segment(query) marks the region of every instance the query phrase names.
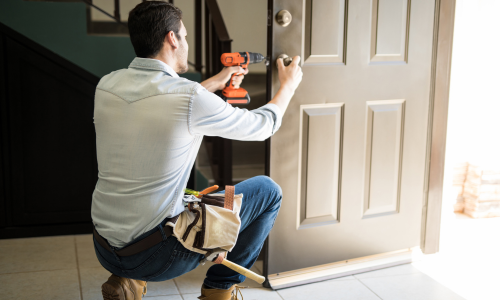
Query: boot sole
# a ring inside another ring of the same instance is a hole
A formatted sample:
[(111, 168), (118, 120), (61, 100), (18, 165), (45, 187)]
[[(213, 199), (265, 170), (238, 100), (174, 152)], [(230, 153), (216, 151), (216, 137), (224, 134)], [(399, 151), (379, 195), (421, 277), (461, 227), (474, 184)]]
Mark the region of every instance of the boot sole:
[(108, 281), (103, 284), (101, 288), (103, 297), (104, 300), (125, 300), (125, 296), (123, 291), (120, 285), (115, 282), (111, 281)]

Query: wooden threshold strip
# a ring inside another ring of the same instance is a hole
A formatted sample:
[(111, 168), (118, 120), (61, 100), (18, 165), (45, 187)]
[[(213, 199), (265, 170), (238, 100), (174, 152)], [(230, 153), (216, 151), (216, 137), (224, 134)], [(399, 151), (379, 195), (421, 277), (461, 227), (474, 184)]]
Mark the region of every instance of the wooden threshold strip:
[(421, 254), (419, 247), (415, 247), (374, 255), (368, 256), (327, 264), (274, 274), (269, 275), (268, 279), (272, 289), (274, 290), (326, 280), (375, 270), (388, 267), (409, 263), (416, 260)]

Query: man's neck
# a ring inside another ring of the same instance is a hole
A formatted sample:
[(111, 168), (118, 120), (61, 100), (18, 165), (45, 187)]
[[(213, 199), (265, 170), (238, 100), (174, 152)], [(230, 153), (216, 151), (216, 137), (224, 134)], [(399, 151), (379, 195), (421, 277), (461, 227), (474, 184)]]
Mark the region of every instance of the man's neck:
[(177, 73), (178, 73), (178, 70), (176, 69), (177, 63), (176, 58), (171, 55), (168, 53), (161, 52), (156, 56), (152, 58), (163, 62), (168, 65)]

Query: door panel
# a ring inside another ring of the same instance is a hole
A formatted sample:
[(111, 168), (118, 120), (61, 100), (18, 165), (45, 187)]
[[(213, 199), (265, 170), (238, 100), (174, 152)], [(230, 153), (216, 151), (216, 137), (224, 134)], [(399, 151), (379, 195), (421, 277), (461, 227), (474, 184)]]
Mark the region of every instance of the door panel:
[(371, 62), (387, 62), (391, 61), (398, 62), (407, 62), (407, 52), (410, 15), (410, 0), (372, 0), (371, 45)]
[(341, 149), (343, 125), (343, 104), (322, 104), (318, 105), (302, 105), (300, 117), (299, 156), (299, 195), (297, 228), (301, 229), (318, 226), (337, 223), (340, 204), (340, 175)]
[(401, 153), (404, 116), (404, 100), (367, 101), (366, 118), (366, 139), (365, 148), (366, 154), (364, 164), (365, 168), (364, 205), (363, 218), (383, 215), (390, 213), (397, 213), (399, 210), (399, 201), (401, 166)]
[(347, 5), (347, 0), (315, 0), (313, 6), (313, 0), (306, 0), (305, 5), (306, 17), (304, 35), (304, 56), (306, 64), (336, 64), (345, 62), (345, 41), (347, 25), (346, 21)]
[[(284, 197), (281, 210), (269, 240), (268, 274), (273, 274), (419, 246), (425, 172), (426, 149), (431, 70), (434, 11), (435, 1), (384, 0), (346, 1), (302, 0), (274, 0), (273, 17), (284, 8), (294, 16), (291, 24), (285, 28), (274, 22), (272, 38), (272, 56), (275, 60), (282, 52), (290, 56), (301, 55), (304, 75), (302, 82), (295, 94), (285, 115), (280, 129), (271, 139), (270, 175), (282, 188)], [(272, 96), (279, 88), (276, 67), (272, 72)]]

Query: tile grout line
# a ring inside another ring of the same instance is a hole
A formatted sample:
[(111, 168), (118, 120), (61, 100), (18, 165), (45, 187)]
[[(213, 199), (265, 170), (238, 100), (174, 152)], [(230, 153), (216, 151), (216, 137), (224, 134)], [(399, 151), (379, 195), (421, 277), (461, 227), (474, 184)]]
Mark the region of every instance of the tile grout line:
[(184, 297), (181, 292), (175, 280), (175, 278), (173, 278), (172, 281), (173, 281), (176, 288), (179, 294), (183, 300), (184, 300)]
[(371, 289), (365, 284), (360, 280), (359, 279), (355, 277), (358, 282), (359, 282), (368, 289), (375, 295), (382, 300), (384, 299), (381, 297)]
[(272, 290), (276, 292), (276, 294), (278, 294), (281, 299), (284, 300), (285, 300), (281, 294), (280, 294), (278, 290)]
[(42, 270), (26, 271), (18, 272), (14, 272), (0, 273), (0, 276), (4, 275), (19, 274), (31, 273), (44, 272), (60, 271), (67, 270), (74, 270), (74, 268), (66, 268), (62, 269), (58, 269)]
[(79, 267), (78, 256), (77, 244), (76, 240), (76, 236), (74, 236), (74, 243), (75, 251), (75, 255), (77, 270), (79, 285), (80, 295), (80, 299), (83, 300), (83, 296), (82, 287), (80, 271)]

